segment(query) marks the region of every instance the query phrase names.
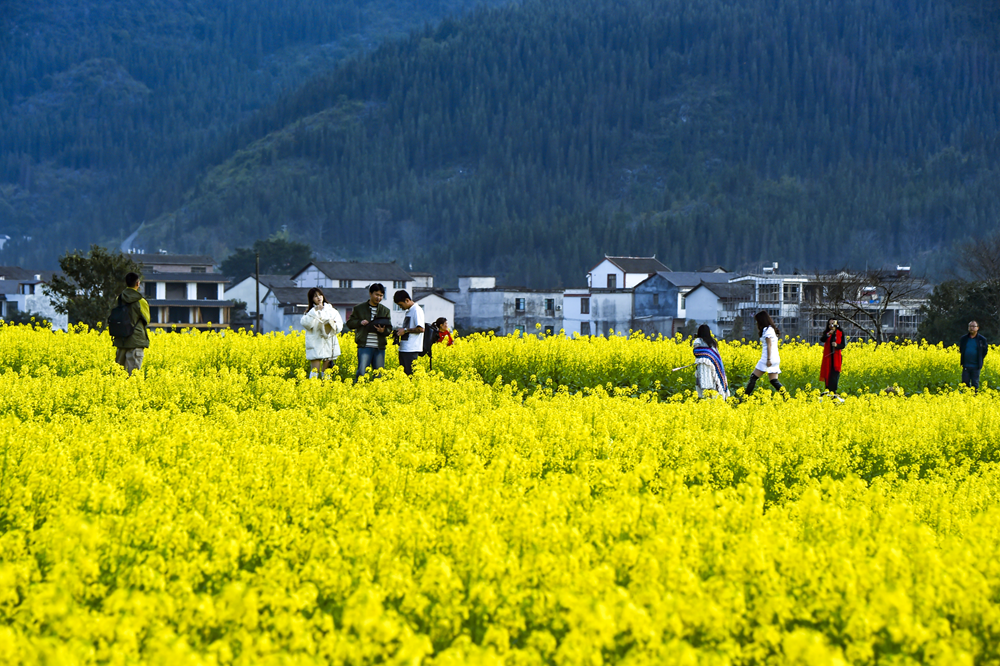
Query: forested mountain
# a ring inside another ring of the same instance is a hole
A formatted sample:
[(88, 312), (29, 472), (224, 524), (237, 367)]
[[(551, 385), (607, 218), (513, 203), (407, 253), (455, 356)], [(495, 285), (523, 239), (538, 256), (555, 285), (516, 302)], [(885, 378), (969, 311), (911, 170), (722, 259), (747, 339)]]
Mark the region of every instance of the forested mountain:
[[(772, 260), (803, 268), (900, 262), (937, 271), (955, 240), (990, 232), (1000, 218), (1000, 68), (996, 6), (976, 0), (700, 0), (526, 0), (435, 24), (344, 63), (248, 116), (221, 79), (177, 102), (176, 133), (187, 141), (163, 167), (116, 190), (121, 211), (96, 210), (78, 226), (118, 239), (146, 219), (137, 242), (178, 251), (223, 254), (283, 228), (324, 256), (395, 259), (449, 279), (459, 273), (486, 272), (532, 286), (576, 284), (602, 254), (653, 254), (677, 270), (718, 263), (731, 267)], [(99, 77), (119, 83), (93, 91), (133, 111), (135, 128), (146, 127), (144, 77), (116, 58), (121, 71)], [(135, 148), (125, 124), (121, 143), (95, 144), (85, 128), (104, 119), (74, 105), (82, 137), (60, 157), (69, 171), (78, 152), (96, 162)], [(34, 161), (72, 142), (50, 132), (45, 147), (19, 147), (19, 159), (6, 157), (4, 176), (22, 184)], [(195, 106), (206, 119), (214, 103), (233, 105), (213, 133), (181, 120)], [(21, 80), (21, 102), (4, 104), (4, 116), (68, 84), (55, 78), (36, 89)], [(178, 81), (198, 69), (172, 62)]]
[[(183, 176), (194, 183), (205, 154), (238, 125), (318, 73), (332, 69), (341, 59), (368, 51), (386, 39), (404, 37), (415, 29), (482, 3), (478, 0), (0, 0), (0, 232), (15, 238), (0, 255), (0, 263), (51, 264), (64, 247), (84, 247), (91, 242), (119, 242), (142, 222), (147, 211), (166, 205), (156, 198), (158, 182)], [(24, 235), (32, 235), (32, 243), (21, 242)]]

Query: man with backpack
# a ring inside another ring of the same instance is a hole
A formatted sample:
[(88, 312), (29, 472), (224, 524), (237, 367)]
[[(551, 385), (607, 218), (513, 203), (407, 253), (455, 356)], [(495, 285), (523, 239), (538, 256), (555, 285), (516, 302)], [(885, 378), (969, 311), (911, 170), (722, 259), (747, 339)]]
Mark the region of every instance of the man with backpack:
[(404, 290), (400, 290), (394, 293), (394, 303), (406, 311), (403, 324), (395, 333), (399, 341), (399, 362), (408, 376), (413, 374), (413, 362), (424, 353), (424, 334), (426, 324), (423, 309), (412, 300), (408, 292)]
[(119, 295), (108, 319), (108, 328), (116, 348), (116, 362), (124, 368), (131, 377), (132, 372), (141, 368), (145, 349), (149, 347), (147, 328), (150, 321), (150, 311), (149, 304), (139, 291), (140, 283), (140, 275), (130, 271), (125, 278), (126, 289)]

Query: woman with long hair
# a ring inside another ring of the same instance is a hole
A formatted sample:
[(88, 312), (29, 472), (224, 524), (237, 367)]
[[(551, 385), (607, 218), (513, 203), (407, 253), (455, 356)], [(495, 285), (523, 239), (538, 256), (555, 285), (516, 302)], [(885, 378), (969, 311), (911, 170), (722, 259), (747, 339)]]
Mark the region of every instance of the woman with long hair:
[(696, 361), (695, 369), (696, 388), (699, 398), (703, 397), (704, 391), (713, 390), (724, 399), (729, 397), (729, 387), (724, 365), (718, 350), (718, 343), (714, 337), (709, 326), (703, 323), (698, 329), (697, 336), (693, 341), (693, 350)]
[(841, 351), (846, 345), (846, 337), (840, 328), (838, 320), (834, 318), (830, 318), (820, 340), (824, 345), (824, 351), (820, 374), (820, 378), (825, 384), (828, 391), (836, 395), (842, 366), (842, 356)]
[(444, 317), (440, 317), (435, 322), (438, 328), (439, 343), (447, 340), (447, 346), (451, 346), (453, 343), (453, 338), (448, 325), (447, 319)]
[(767, 373), (771, 385), (774, 389), (780, 391), (783, 387), (777, 378), (780, 373), (780, 357), (778, 351), (778, 340), (779, 330), (768, 313), (760, 310), (754, 317), (757, 327), (762, 347), (762, 355), (751, 375), (745, 390), (746, 395), (752, 394), (760, 377)]
[(300, 323), (305, 331), (306, 357), (311, 365), (310, 379), (325, 376), (325, 371), (340, 354), (338, 335), (343, 327), (343, 321), (337, 310), (325, 300), (325, 296), (320, 288), (314, 287), (308, 291), (307, 299), (309, 306)]

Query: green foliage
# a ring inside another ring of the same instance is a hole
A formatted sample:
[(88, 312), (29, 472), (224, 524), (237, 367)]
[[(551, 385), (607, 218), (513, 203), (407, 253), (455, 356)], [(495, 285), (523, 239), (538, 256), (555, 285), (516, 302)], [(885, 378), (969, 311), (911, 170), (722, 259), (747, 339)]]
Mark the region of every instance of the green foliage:
[[(3, 197), (20, 213), (42, 203), (28, 192), (59, 186), (66, 193), (79, 170), (126, 168), (128, 176), (107, 183), (91, 209), (72, 196), (51, 197), (40, 216), (68, 220), (65, 237), (83, 236), (131, 231), (131, 220), (149, 221), (139, 240), (180, 251), (227, 255), (235, 239), (264, 237), (284, 226), (319, 251), (359, 258), (393, 258), (436, 273), (444, 284), (463, 272), (489, 272), (531, 287), (574, 285), (603, 254), (654, 254), (676, 270), (718, 263), (734, 268), (768, 259), (805, 270), (904, 262), (918, 272), (940, 265), (940, 249), (993, 228), (1000, 214), (1000, 66), (991, 37), (978, 26), (988, 10), (981, 4), (789, 0), (708, 0), (530, 0), (449, 19), (329, 69), (335, 57), (309, 59), (299, 72), (287, 62), (335, 34), (340, 49), (356, 31), (391, 33), (389, 18), (411, 9), (422, 17), (467, 5), (463, 2), (368, 5), (298, 0), (277, 10), (264, 0), (232, 0), (152, 11), (168, 35), (146, 35), (150, 23), (95, 9), (110, 32), (104, 52), (77, 59), (53, 46), (51, 53), (15, 39), (11, 72), (2, 86), (1, 118), (17, 118), (0, 139), (0, 172), (18, 191)], [(67, 91), (91, 90), (78, 80), (89, 75), (111, 82), (107, 115), (96, 120)], [(81, 66), (97, 57), (112, 58), (131, 80), (104, 61)], [(326, 72), (296, 90), (297, 83), (320, 70)]]
[[(682, 9), (680, 1), (530, 0), (517, 7), (483, 11), (427, 29), (319, 78), (229, 137), (236, 150), (219, 156), (207, 178), (153, 227), (159, 233), (210, 230), (197, 240), (208, 248), (238, 234), (289, 226), (297, 235), (320, 239), (326, 249), (355, 256), (385, 256), (432, 269), (446, 282), (464, 271), (485, 271), (530, 286), (573, 284), (603, 254), (655, 254), (676, 269), (775, 260), (805, 269), (902, 261), (919, 271), (934, 249), (991, 228), (1000, 212), (1000, 172), (992, 166), (1000, 144), (994, 90), (955, 75), (978, 47), (968, 22), (948, 20), (950, 8), (936, 4), (907, 9), (887, 0), (830, 4), (801, 0), (702, 3)], [(976, 100), (985, 95), (990, 101), (949, 106), (943, 125), (935, 115), (941, 99)], [(218, 178), (237, 164), (257, 165), (238, 182)], [(345, 123), (337, 110), (363, 104), (364, 111)], [(879, 82), (893, 79), (908, 95), (893, 95)], [(880, 36), (886, 25), (894, 27), (893, 40)], [(980, 128), (955, 135), (955, 126)], [(925, 66), (931, 52), (940, 66)]]
[(924, 308), (925, 318), (918, 330), (918, 337), (933, 343), (943, 343), (950, 346), (956, 344), (960, 338), (968, 332), (968, 323), (974, 319), (980, 326), (980, 333), (988, 340), (996, 341), (1000, 335), (1000, 322), (987, 314), (992, 311), (992, 304), (998, 301), (1000, 284), (977, 283), (960, 280), (952, 280), (936, 285)]
[(312, 251), (307, 244), (291, 241), (279, 235), (266, 240), (256, 240), (251, 248), (239, 248), (224, 261), (221, 266), (223, 274), (230, 276), (235, 280), (240, 280), (255, 273), (258, 253), (260, 258), (260, 274), (289, 275), (307, 265), (312, 259)]
[(46, 294), (53, 299), (56, 312), (68, 314), (70, 323), (83, 323), (92, 328), (103, 326), (118, 295), (125, 287), (124, 277), (130, 272), (141, 274), (141, 268), (130, 256), (120, 252), (110, 252), (99, 245), (92, 245), (88, 254), (82, 254), (78, 251), (69, 252), (58, 260), (63, 275), (56, 274), (50, 283), (44, 287)]

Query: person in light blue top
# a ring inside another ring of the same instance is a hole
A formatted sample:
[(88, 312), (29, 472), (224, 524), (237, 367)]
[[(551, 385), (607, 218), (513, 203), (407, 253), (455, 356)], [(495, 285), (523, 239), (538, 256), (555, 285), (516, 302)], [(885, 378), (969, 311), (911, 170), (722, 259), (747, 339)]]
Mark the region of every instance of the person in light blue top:
[(958, 344), (962, 368), (962, 383), (975, 390), (979, 390), (980, 380), (980, 375), (984, 360), (988, 352), (988, 342), (983, 336), (978, 334), (979, 327), (977, 322), (974, 320), (969, 322), (968, 328), (969, 332), (960, 339)]

